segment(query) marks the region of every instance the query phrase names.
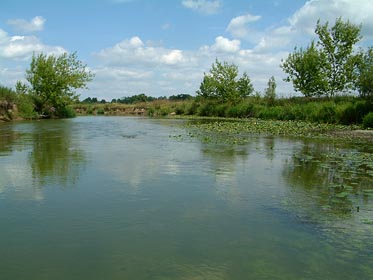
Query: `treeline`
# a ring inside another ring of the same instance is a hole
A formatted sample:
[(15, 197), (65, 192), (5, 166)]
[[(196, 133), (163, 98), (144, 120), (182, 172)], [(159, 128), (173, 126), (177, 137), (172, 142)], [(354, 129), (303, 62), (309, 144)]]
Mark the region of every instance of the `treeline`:
[(130, 104), (134, 104), (146, 102), (152, 102), (156, 100), (162, 100), (179, 101), (190, 100), (194, 98), (193, 96), (188, 94), (184, 94), (172, 95), (169, 97), (164, 96), (158, 97), (147, 96), (146, 94), (140, 94), (131, 96), (127, 97), (124, 97), (116, 99), (112, 99), (110, 102), (103, 99), (99, 100), (95, 97), (91, 98), (91, 97), (86, 98), (79, 103), (88, 104), (95, 104), (99, 103), (104, 104), (109, 103)]

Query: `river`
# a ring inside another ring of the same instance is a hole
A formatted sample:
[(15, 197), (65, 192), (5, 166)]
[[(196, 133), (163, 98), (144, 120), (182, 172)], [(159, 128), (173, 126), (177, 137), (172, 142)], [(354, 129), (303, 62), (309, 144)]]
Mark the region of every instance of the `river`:
[(248, 143), (234, 144), (224, 141), (209, 141), (196, 137), (190, 137), (186, 120), (119, 117), (79, 117), (74, 119), (0, 123), (0, 280), (131, 279), (373, 279), (373, 146), (339, 142), (260, 135), (247, 135)]

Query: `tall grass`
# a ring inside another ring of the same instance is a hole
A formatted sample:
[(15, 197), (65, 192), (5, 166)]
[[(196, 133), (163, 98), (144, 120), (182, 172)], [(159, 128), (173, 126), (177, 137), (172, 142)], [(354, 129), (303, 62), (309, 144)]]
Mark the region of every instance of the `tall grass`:
[(266, 98), (250, 97), (237, 104), (223, 103), (212, 100), (200, 100), (197, 98), (190, 100), (180, 101), (166, 100), (158, 100), (127, 105), (125, 104), (108, 103), (104, 104), (78, 104), (74, 105), (74, 109), (80, 114), (130, 115), (166, 116), (169, 115), (189, 115), (215, 117), (249, 118), (252, 117), (263, 119), (280, 120), (295, 120), (322, 123), (353, 125), (354, 124), (362, 124), (364, 118), (368, 113), (373, 111), (373, 106), (371, 101), (351, 96), (337, 96), (334, 98), (307, 98), (301, 97), (277, 99), (270, 103)]
[(20, 117), (25, 118), (33, 118), (37, 115), (34, 110), (34, 104), (31, 96), (24, 94), (18, 94), (11, 89), (0, 85), (0, 113), (4, 118), (9, 120)]

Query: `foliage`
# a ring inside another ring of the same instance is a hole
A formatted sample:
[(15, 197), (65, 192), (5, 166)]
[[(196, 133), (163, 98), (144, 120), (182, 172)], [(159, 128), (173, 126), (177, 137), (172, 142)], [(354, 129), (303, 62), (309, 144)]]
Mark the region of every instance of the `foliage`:
[(35, 111), (35, 107), (33, 102), (33, 98), (30, 95), (22, 93), (19, 93), (17, 96), (17, 103), (16, 103), (18, 108), (19, 114), (22, 118), (29, 119), (31, 119), (36, 118), (37, 114)]
[(353, 48), (355, 44), (361, 40), (361, 26), (355, 25), (349, 22), (350, 21), (345, 22), (339, 17), (336, 21), (334, 26), (329, 29), (328, 22), (323, 25), (318, 20), (315, 32), (319, 37), (318, 45), (320, 46), (320, 52), (326, 56), (327, 60), (327, 64), (323, 65), (324, 74), (328, 82), (328, 90), (327, 92), (329, 96), (333, 96), (338, 92), (343, 92), (351, 88), (354, 80), (354, 67), (357, 62), (357, 56), (353, 54)]
[(32, 96), (36, 107), (36, 111), (40, 114), (51, 115), (62, 117), (66, 116), (66, 106), (79, 99), (74, 90), (86, 87), (87, 82), (91, 81), (94, 75), (87, 70), (87, 66), (77, 59), (77, 53), (69, 54), (65, 53), (59, 56), (49, 55), (43, 54), (33, 55), (30, 67), (26, 72), (26, 78), (30, 85), (24, 85), (18, 82), (16, 86), (18, 92), (26, 92)]
[[(33, 118), (37, 115), (34, 110), (34, 104), (31, 96), (21, 93), (16, 93), (13, 89), (6, 87), (0, 85), (0, 104), (4, 105), (3, 101), (5, 101), (6, 107), (1, 109), (8, 119), (12, 119), (17, 117), (18, 115), (23, 118)], [(17, 106), (14, 112), (13, 109), (14, 109), (13, 105)]]
[(314, 42), (312, 42), (311, 45), (306, 48), (306, 50), (300, 49), (295, 48), (293, 53), (289, 54), (288, 58), (285, 60), (281, 66), (284, 71), (288, 76), (285, 81), (293, 83), (293, 86), (296, 91), (299, 91), (307, 97), (323, 95), (327, 89), (327, 81), (320, 65), (324, 65), (326, 63), (324, 55), (317, 50)]
[(144, 102), (150, 102), (156, 100), (156, 98), (148, 96), (142, 93), (142, 94), (135, 95), (128, 97), (123, 97), (119, 99), (116, 100), (117, 103), (130, 104), (134, 104)]
[(169, 98), (169, 100), (176, 101), (184, 100), (188, 100), (193, 99), (193, 96), (192, 96), (188, 94), (179, 94), (177, 95), (171, 95)]
[(373, 47), (371, 47), (364, 53), (361, 51), (359, 55), (360, 61), (357, 65), (357, 78), (355, 84), (356, 89), (357, 89), (362, 97), (368, 99), (373, 100)]
[(273, 104), (276, 98), (276, 89), (277, 85), (274, 76), (272, 76), (269, 80), (267, 84), (268, 86), (265, 90), (265, 94), (264, 96), (267, 101), (269, 104)]
[(367, 114), (363, 119), (363, 127), (366, 128), (373, 128), (373, 112), (371, 112)]
[(0, 85), (0, 100), (4, 100), (10, 103), (11, 103), (15, 102), (16, 98), (16, 93), (10, 88), (3, 86)]
[(199, 90), (197, 92), (198, 96), (205, 100), (215, 100), (222, 103), (226, 102), (230, 102), (234, 104), (249, 96), (254, 90), (250, 78), (245, 72), (242, 77), (238, 79), (238, 67), (234, 64), (229, 64), (226, 62), (221, 63), (216, 59), (215, 63), (213, 63), (209, 73), (205, 74)]
[(293, 82), (294, 90), (302, 92), (306, 96), (318, 96), (322, 95), (333, 96), (337, 93), (344, 92), (351, 90), (356, 79), (355, 68), (359, 61), (359, 56), (353, 53), (354, 46), (361, 38), (360, 34), (361, 26), (354, 25), (348, 21), (344, 22), (341, 18), (338, 18), (333, 26), (329, 29), (329, 23), (321, 24), (319, 20), (315, 29), (315, 33), (317, 34), (319, 39), (316, 44), (313, 41), (305, 50), (296, 48), (281, 65), (284, 71), (288, 76), (284, 81)]

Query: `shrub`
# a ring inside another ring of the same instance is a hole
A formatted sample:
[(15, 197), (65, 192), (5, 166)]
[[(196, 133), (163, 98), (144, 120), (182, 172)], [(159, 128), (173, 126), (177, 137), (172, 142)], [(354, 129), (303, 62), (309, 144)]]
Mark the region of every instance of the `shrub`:
[(353, 103), (349, 103), (343, 107), (340, 106), (338, 109), (337, 113), (339, 121), (339, 123), (346, 125), (352, 124), (356, 124), (358, 122), (357, 118), (356, 109), (355, 105)]
[(105, 113), (104, 109), (103, 108), (99, 108), (98, 110), (97, 108), (96, 114), (99, 115), (104, 115)]
[(76, 117), (76, 114), (74, 109), (70, 106), (66, 106), (62, 108), (58, 111), (58, 117), (63, 118), (72, 118)]
[(318, 114), (318, 118), (317, 118), (319, 122), (330, 123), (336, 123), (336, 115), (335, 104), (333, 103), (324, 103), (319, 110)]
[(25, 119), (33, 118), (37, 116), (37, 114), (34, 109), (36, 109), (35, 108), (32, 97), (30, 95), (24, 94), (19, 94), (17, 99), (17, 103), (16, 103), (18, 108), (19, 114), (22, 118), (27, 118)]
[(5, 87), (0, 85), (0, 100), (5, 100), (10, 103), (14, 103), (16, 99), (16, 94), (11, 88)]
[(200, 105), (201, 104), (195, 101), (194, 100), (186, 110), (186, 114), (189, 115), (196, 115), (198, 112)]
[(283, 112), (283, 107), (279, 106), (275, 106), (273, 107), (263, 107), (262, 110), (259, 111), (258, 116), (259, 118), (266, 119), (275, 119), (282, 120), (284, 115)]
[(364, 116), (368, 114), (373, 109), (372, 107), (372, 103), (371, 103), (367, 101), (357, 101), (355, 105), (356, 114), (357, 122), (360, 123), (362, 122)]
[(368, 113), (365, 117), (364, 115), (363, 122), (363, 127), (366, 128), (373, 128), (373, 112)]
[(227, 112), (226, 113), (228, 117), (234, 117), (238, 118), (252, 117), (254, 114), (254, 106), (252, 103), (244, 102), (239, 104), (238, 104), (229, 108), (227, 108)]
[(215, 116), (215, 104), (211, 102), (207, 102), (203, 104), (202, 104), (199, 109), (198, 115), (203, 116)]

